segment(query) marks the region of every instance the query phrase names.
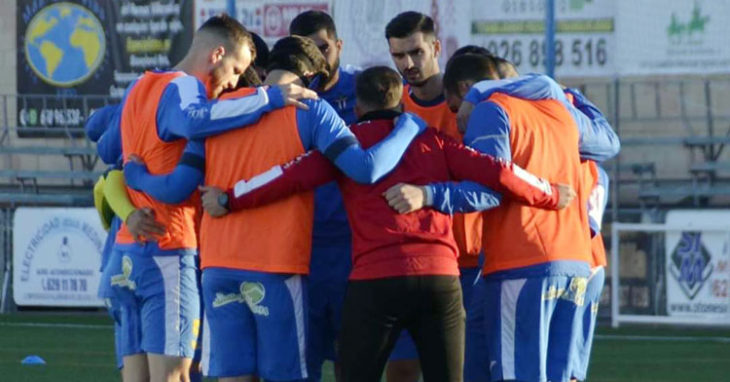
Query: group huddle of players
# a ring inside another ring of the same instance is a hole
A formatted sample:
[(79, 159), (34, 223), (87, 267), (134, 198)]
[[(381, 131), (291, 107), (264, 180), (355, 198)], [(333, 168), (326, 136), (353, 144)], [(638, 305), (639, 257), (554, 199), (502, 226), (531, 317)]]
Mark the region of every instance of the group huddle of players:
[(99, 109), (85, 126), (103, 161), (111, 166), (94, 188), (96, 206), (110, 235), (103, 253), (101, 291), (115, 322), (116, 351), (123, 381), (190, 381), (206, 376), (225, 381), (320, 381), (323, 361), (333, 360), (338, 381), (379, 381), (385, 370), (388, 382), (439, 381), (560, 381), (585, 380), (606, 258), (599, 228), (607, 198), (607, 176), (597, 164), (618, 154), (619, 140), (599, 110), (574, 89), (564, 89), (548, 77), (534, 74), (519, 76), (511, 64), (480, 47), (465, 46), (453, 54), (442, 74), (438, 60), (442, 51), (431, 17), (415, 12), (402, 12), (389, 22), (384, 32), (396, 70), (381, 65), (362, 70), (339, 65), (343, 43), (329, 14), (308, 10), (291, 21), (290, 34), (270, 48), (235, 20), (225, 15), (210, 18), (195, 34), (189, 52), (173, 69), (148, 71), (129, 85), (121, 103)]

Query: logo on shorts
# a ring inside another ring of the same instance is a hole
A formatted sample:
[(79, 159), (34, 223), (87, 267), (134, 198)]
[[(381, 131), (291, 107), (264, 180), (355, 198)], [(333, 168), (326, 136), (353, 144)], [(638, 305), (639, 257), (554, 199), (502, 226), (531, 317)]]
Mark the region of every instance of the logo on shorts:
[(258, 282), (242, 282), (240, 286), (240, 293), (231, 293), (227, 294), (223, 293), (216, 293), (215, 299), (212, 304), (214, 308), (220, 307), (235, 302), (242, 303), (246, 303), (254, 314), (265, 316), (269, 316), (269, 308), (259, 304), (263, 301), (265, 294), (265, 289), (262, 283)]
[(130, 280), (130, 276), (133, 268), (133, 264), (131, 258), (127, 256), (123, 256), (122, 261), (122, 273), (115, 275), (111, 277), (111, 285), (114, 286), (126, 287), (132, 290), (136, 290), (136, 283), (132, 280)]
[(568, 288), (558, 288), (554, 285), (552, 285), (543, 293), (542, 300), (553, 300), (558, 298), (574, 302), (578, 306), (583, 306), (585, 302), (585, 295), (587, 284), (587, 278), (583, 277), (573, 277)]
[(249, 306), (253, 313), (260, 315), (267, 316), (269, 315), (269, 311), (267, 307), (259, 305), (263, 300), (265, 296), (265, 289), (262, 283), (256, 282), (243, 282), (240, 287), (241, 294), (245, 299), (246, 302)]
[(694, 298), (701, 289), (712, 273), (714, 269), (711, 256), (709, 252), (702, 243), (701, 236), (701, 232), (682, 232), (681, 238), (671, 255), (669, 271), (676, 280), (683, 291), (690, 300)]
[(568, 288), (564, 292), (561, 297), (563, 299), (574, 302), (578, 306), (583, 306), (585, 302), (585, 294), (587, 286), (587, 278), (583, 277), (573, 277)]

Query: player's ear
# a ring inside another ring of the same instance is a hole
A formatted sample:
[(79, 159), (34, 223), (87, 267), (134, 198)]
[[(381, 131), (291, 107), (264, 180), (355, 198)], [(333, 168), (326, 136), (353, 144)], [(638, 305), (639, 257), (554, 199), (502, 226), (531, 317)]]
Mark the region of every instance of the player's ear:
[(434, 57), (439, 58), (441, 53), (441, 43), (439, 39), (435, 37), (433, 43)]
[(342, 50), (343, 46), (343, 40), (338, 38), (335, 43), (338, 55), (339, 56)]
[(215, 64), (222, 60), (225, 55), (226, 51), (224, 45), (220, 45), (213, 49), (212, 49), (210, 54), (209, 59), (212, 64)]

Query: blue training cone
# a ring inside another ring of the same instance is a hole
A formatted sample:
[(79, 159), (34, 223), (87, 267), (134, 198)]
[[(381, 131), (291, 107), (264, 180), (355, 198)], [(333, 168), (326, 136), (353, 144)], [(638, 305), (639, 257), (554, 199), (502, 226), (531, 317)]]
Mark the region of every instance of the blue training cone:
[(26, 365), (44, 365), (47, 363), (40, 356), (36, 355), (30, 355), (26, 357), (21, 361), (21, 364)]

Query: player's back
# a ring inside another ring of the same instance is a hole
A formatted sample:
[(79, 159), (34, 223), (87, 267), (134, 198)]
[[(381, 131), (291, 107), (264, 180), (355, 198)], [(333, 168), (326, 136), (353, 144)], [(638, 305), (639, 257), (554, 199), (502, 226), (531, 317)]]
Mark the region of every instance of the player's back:
[[(309, 261), (313, 212), (313, 197), (311, 192), (295, 195), (270, 205), (233, 214), (217, 219), (205, 214), (201, 226), (201, 267), (219, 267), (281, 273), (307, 273)], [(227, 189), (233, 187), (237, 181), (265, 172), (278, 164), (290, 161), (305, 151), (297, 129), (296, 107), (290, 106), (266, 114), (254, 125), (209, 138), (205, 142), (206, 175), (205, 184)], [(228, 95), (232, 97), (241, 96), (254, 89), (243, 89)]]
[[(437, 97), (437, 99), (426, 103), (417, 100), (410, 92), (410, 85), (405, 85), (403, 91), (402, 100), (404, 111), (416, 114), (430, 126), (460, 142), (463, 138), (462, 134), (458, 131), (456, 114), (450, 110), (443, 96)], [(478, 258), (482, 245), (482, 215), (478, 212), (472, 213), (458, 213), (453, 215), (453, 232), (459, 251), (459, 267), (477, 267), (479, 262)]]
[[(396, 183), (427, 184), (450, 179), (448, 166), (442, 148), (438, 146), (444, 142), (435, 129), (429, 128), (412, 142), (396, 168), (375, 185), (360, 184), (342, 176), (340, 181), (353, 233), (353, 271), (350, 279), (375, 278), (408, 275), (458, 275), (456, 246), (453, 239), (451, 217), (429, 208), (406, 214), (399, 214), (388, 205), (382, 194)], [(371, 120), (352, 125), (351, 128), (363, 147), (367, 148), (379, 142), (392, 131), (395, 112), (377, 112)]]
[[(125, 162), (131, 154), (140, 155), (152, 175), (171, 172), (182, 155), (186, 142), (183, 138), (167, 142), (158, 135), (157, 117), (160, 100), (165, 89), (174, 79), (186, 74), (179, 72), (146, 72), (132, 87), (125, 99), (121, 113), (121, 125), (122, 151)], [(196, 210), (193, 197), (177, 205), (161, 203), (145, 193), (127, 187), (127, 191), (132, 202), (137, 208), (148, 207), (154, 210), (156, 219), (165, 227), (165, 233), (156, 240), (160, 249), (168, 250), (181, 249), (196, 249), (197, 245), (194, 222), (196, 218)], [(124, 223), (117, 236), (117, 244), (132, 245), (135, 242)]]
[(486, 257), (484, 273), (525, 267), (557, 261), (585, 261), (590, 249), (586, 204), (589, 192), (583, 184), (578, 149), (578, 129), (568, 110), (560, 101), (552, 100), (529, 101), (496, 92), (488, 99), (503, 109), (509, 120), (511, 160), (517, 165), (532, 173), (559, 183), (572, 184), (577, 191), (579, 201), (562, 210), (556, 212), (521, 206), (507, 200), (498, 208), (485, 212), (484, 248)]

